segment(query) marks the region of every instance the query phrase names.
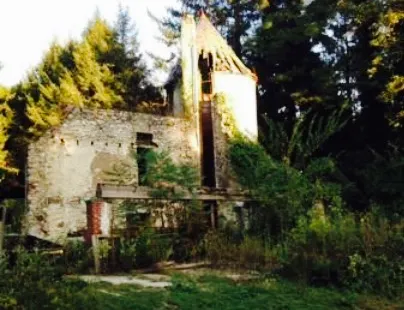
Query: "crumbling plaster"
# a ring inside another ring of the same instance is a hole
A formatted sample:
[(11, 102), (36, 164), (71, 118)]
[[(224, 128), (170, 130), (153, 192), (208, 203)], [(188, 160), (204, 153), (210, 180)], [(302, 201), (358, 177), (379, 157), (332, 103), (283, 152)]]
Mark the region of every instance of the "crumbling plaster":
[(137, 180), (137, 167), (132, 153), (137, 150), (136, 132), (151, 133), (158, 150), (163, 150), (169, 152), (175, 162), (189, 163), (199, 169), (199, 148), (195, 131), (189, 125), (189, 121), (179, 118), (111, 110), (91, 111), (77, 111), (70, 114), (61, 127), (50, 131), (30, 145), (28, 157), (28, 190), (29, 210), (26, 220), (26, 226), (29, 234), (42, 238), (62, 242), (68, 233), (74, 233), (86, 229), (86, 206), (85, 201), (94, 197), (97, 183), (106, 182), (106, 176), (105, 171), (111, 170), (114, 164), (121, 161), (132, 163), (134, 180)]

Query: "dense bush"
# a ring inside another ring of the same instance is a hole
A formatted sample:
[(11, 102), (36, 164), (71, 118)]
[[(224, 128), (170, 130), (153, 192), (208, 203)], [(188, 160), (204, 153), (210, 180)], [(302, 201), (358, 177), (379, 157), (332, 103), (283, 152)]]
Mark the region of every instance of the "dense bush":
[(337, 285), (359, 291), (366, 291), (391, 296), (400, 296), (404, 291), (404, 221), (393, 223), (373, 211), (359, 216), (349, 212), (342, 212), (338, 210), (331, 210), (329, 215), (314, 209), (306, 215), (300, 217), (295, 228), (288, 233), (284, 241), (274, 243), (266, 242), (264, 237), (244, 236), (243, 241), (235, 241), (228, 233), (220, 232), (209, 232), (206, 236), (204, 242), (207, 257), (214, 266), (278, 271), (284, 276), (302, 280), (315, 285)]
[(58, 267), (54, 259), (46, 255), (42, 255), (38, 253), (29, 253), (19, 247), (9, 257), (3, 254), (0, 257), (0, 309), (84, 309), (85, 305), (94, 304), (96, 298), (83, 292), (87, 285), (81, 281), (71, 280), (64, 280), (62, 277), (62, 269)]
[(63, 263), (67, 274), (88, 272), (92, 264), (93, 260), (92, 253), (92, 249), (87, 246), (86, 244), (79, 240), (75, 241), (71, 241), (65, 244), (63, 251), (64, 255), (63, 256), (64, 260), (60, 262)]
[(322, 215), (312, 211), (305, 217), (300, 218), (298, 224), (290, 233), (287, 241), (284, 245), (285, 256), (284, 263), (285, 269), (305, 278), (310, 281), (331, 282), (349, 286), (354, 289), (371, 291), (389, 295), (403, 294), (404, 286), (404, 253), (402, 245), (404, 244), (404, 221), (393, 223), (373, 211), (356, 217), (353, 213), (336, 211), (328, 215)]
[(278, 261), (273, 249), (260, 238), (254, 237), (245, 237), (242, 241), (237, 242), (227, 233), (211, 231), (206, 234), (204, 241), (204, 245), (207, 259), (216, 267), (224, 267), (239, 268), (257, 270), (271, 270), (277, 267)]
[(140, 234), (136, 240), (135, 249), (135, 261), (137, 267), (147, 267), (155, 263), (167, 260), (172, 252), (172, 244), (171, 239), (163, 235), (155, 233), (153, 229), (144, 229)]
[[(265, 267), (266, 261), (256, 254), (270, 253), (270, 257), (276, 257), (284, 275), (297, 277), (313, 284), (334, 284), (351, 288), (357, 290), (368, 291), (395, 296), (402, 294), (404, 290), (404, 220), (398, 216), (391, 217), (387, 206), (373, 207), (364, 212), (353, 212), (344, 200), (343, 189), (347, 187), (335, 162), (329, 158), (307, 158), (299, 170), (289, 161), (274, 160), (262, 146), (242, 138), (233, 140), (230, 149), (230, 158), (233, 170), (242, 186), (250, 191), (257, 204), (250, 220), (249, 234), (272, 242), (258, 243), (253, 247), (244, 246), (251, 243), (251, 237), (246, 238), (239, 244), (224, 239), (220, 236), (211, 237), (212, 246), (207, 247), (211, 259), (220, 264), (225, 261), (242, 265), (246, 255), (250, 262), (258, 261), (257, 265)], [(217, 249), (222, 247), (225, 254), (221, 254)], [(248, 253), (242, 253), (243, 245)]]

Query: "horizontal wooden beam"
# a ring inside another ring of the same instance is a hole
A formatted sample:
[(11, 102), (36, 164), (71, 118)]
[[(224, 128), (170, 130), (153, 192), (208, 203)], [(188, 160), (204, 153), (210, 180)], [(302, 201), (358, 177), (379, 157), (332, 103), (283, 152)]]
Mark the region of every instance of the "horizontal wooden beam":
[[(140, 200), (157, 199), (152, 193), (153, 189), (149, 187), (141, 186), (137, 187), (133, 186), (116, 185), (102, 184), (97, 184), (97, 198), (116, 199), (136, 199)], [(190, 193), (185, 193), (174, 200), (190, 200), (195, 199), (203, 201), (251, 201), (252, 199), (246, 192), (229, 189), (207, 188), (200, 188), (194, 195)], [(168, 200), (165, 197), (159, 199)]]

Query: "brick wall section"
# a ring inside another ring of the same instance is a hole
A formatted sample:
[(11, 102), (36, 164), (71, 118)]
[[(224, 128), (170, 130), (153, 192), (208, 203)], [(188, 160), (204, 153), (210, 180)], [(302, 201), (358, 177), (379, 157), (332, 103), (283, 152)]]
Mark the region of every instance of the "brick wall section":
[(134, 184), (137, 182), (137, 168), (132, 153), (136, 151), (136, 132), (151, 133), (158, 150), (168, 151), (176, 162), (183, 162), (190, 163), (199, 169), (199, 149), (195, 131), (184, 118), (179, 118), (111, 110), (81, 111), (76, 110), (69, 115), (63, 125), (59, 128), (51, 130), (30, 145), (28, 156), (28, 191), (29, 211), (26, 218), (26, 228), (28, 233), (38, 237), (62, 243), (68, 234), (86, 230), (87, 222), (85, 201), (94, 197), (97, 183), (105, 182), (108, 177), (104, 171), (110, 171), (115, 163), (126, 162), (131, 166)]

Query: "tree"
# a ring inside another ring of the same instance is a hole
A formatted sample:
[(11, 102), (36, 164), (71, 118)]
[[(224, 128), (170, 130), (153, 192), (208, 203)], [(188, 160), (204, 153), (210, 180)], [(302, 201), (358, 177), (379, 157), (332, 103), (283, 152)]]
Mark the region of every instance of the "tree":
[(120, 6), (114, 30), (115, 38), (118, 43), (115, 49), (110, 53), (116, 58), (115, 65), (117, 77), (123, 87), (124, 91), (122, 95), (129, 109), (133, 109), (142, 102), (162, 102), (162, 96), (156, 86), (152, 84), (150, 79), (151, 73), (147, 68), (146, 64), (139, 51), (139, 44), (137, 36), (136, 24), (131, 20), (128, 8), (124, 8)]
[(370, 43), (375, 48), (375, 52), (373, 56), (371, 68), (367, 71), (372, 80), (381, 80), (383, 87), (382, 91), (378, 96), (387, 106), (387, 116), (389, 123), (401, 138), (404, 133), (404, 66), (403, 48), (402, 45), (404, 41), (404, 8), (401, 1), (393, 0), (382, 2), (383, 5), (377, 21), (373, 28), (373, 37)]
[(258, 118), (265, 131), (265, 123), (261, 115), (286, 123), (288, 132), (291, 132), (298, 113), (309, 109), (316, 110), (316, 113), (331, 114), (333, 109), (338, 108), (343, 104), (342, 99), (338, 96), (332, 68), (323, 58), (320, 50), (315, 48), (321, 40), (325, 40), (324, 28), (330, 15), (329, 8), (325, 5), (318, 7), (317, 3), (313, 2), (308, 6), (302, 1), (275, 0), (263, 11), (263, 21), (256, 31), (256, 36), (250, 39), (250, 62), (257, 70), (259, 85)]
[[(138, 52), (138, 46), (135, 40), (136, 34), (131, 31), (126, 17), (126, 22), (121, 22), (120, 32), (110, 26), (99, 17), (94, 18), (84, 32), (81, 40), (69, 42), (63, 46), (54, 42), (44, 56), (40, 64), (29, 73), (27, 78), (10, 89), (11, 95), (8, 101), (8, 105), (13, 113), (13, 120), (8, 129), (10, 136), (5, 146), (10, 155), (10, 160), (21, 172), (17, 175), (11, 175), (4, 181), (0, 195), (10, 195), (16, 188), (15, 196), (20, 197), (24, 195), (24, 175), (28, 144), (51, 127), (59, 126), (73, 107), (94, 109), (101, 108), (135, 109), (145, 101), (157, 101), (160, 97), (158, 90), (147, 81), (148, 73)], [(127, 11), (121, 10), (121, 16), (125, 15)]]
[(136, 40), (136, 33), (132, 28), (127, 10), (120, 9), (116, 29), (109, 26), (105, 21), (98, 17), (91, 21), (85, 31), (81, 42), (71, 42), (65, 47), (53, 43), (42, 62), (30, 75), (29, 82), (32, 88), (27, 96), (27, 116), (32, 123), (31, 132), (37, 135), (50, 127), (60, 125), (66, 115), (72, 107), (89, 108), (112, 108), (135, 109), (137, 105), (145, 101), (159, 100), (160, 96), (156, 88), (147, 81), (147, 70), (138, 52), (138, 44)]
[(91, 47), (95, 51), (96, 59), (100, 64), (108, 66), (114, 76), (111, 86), (114, 91), (122, 97), (122, 102), (120, 107), (132, 110), (136, 109), (136, 106), (144, 101), (151, 102), (157, 102), (161, 100), (161, 95), (156, 88), (150, 83), (149, 78), (150, 72), (148, 71), (139, 51), (139, 46), (136, 29), (130, 18), (128, 10), (120, 6), (116, 23), (112, 29), (104, 20), (97, 18), (91, 22), (85, 32), (85, 37), (88, 41)]
[(11, 96), (10, 91), (4, 87), (0, 86), (0, 183), (4, 178), (5, 174), (9, 172), (16, 172), (9, 163), (8, 152), (6, 149), (6, 143), (9, 137), (8, 130), (12, 121), (13, 114), (7, 103)]
[[(60, 125), (66, 115), (69, 111), (71, 107), (108, 108), (119, 105), (122, 101), (120, 95), (115, 92), (112, 86), (114, 77), (107, 65), (98, 63), (96, 59), (96, 55), (89, 42), (85, 40), (81, 43), (74, 43), (72, 41), (69, 45), (70, 49), (63, 48), (57, 44), (53, 44), (40, 65), (29, 77), (32, 86), (38, 90), (32, 95), (28, 95), (27, 115), (32, 123), (30, 130), (34, 134), (38, 134), (50, 127)], [(65, 67), (63, 63), (66, 57), (72, 60), (72, 67), (70, 70)]]

